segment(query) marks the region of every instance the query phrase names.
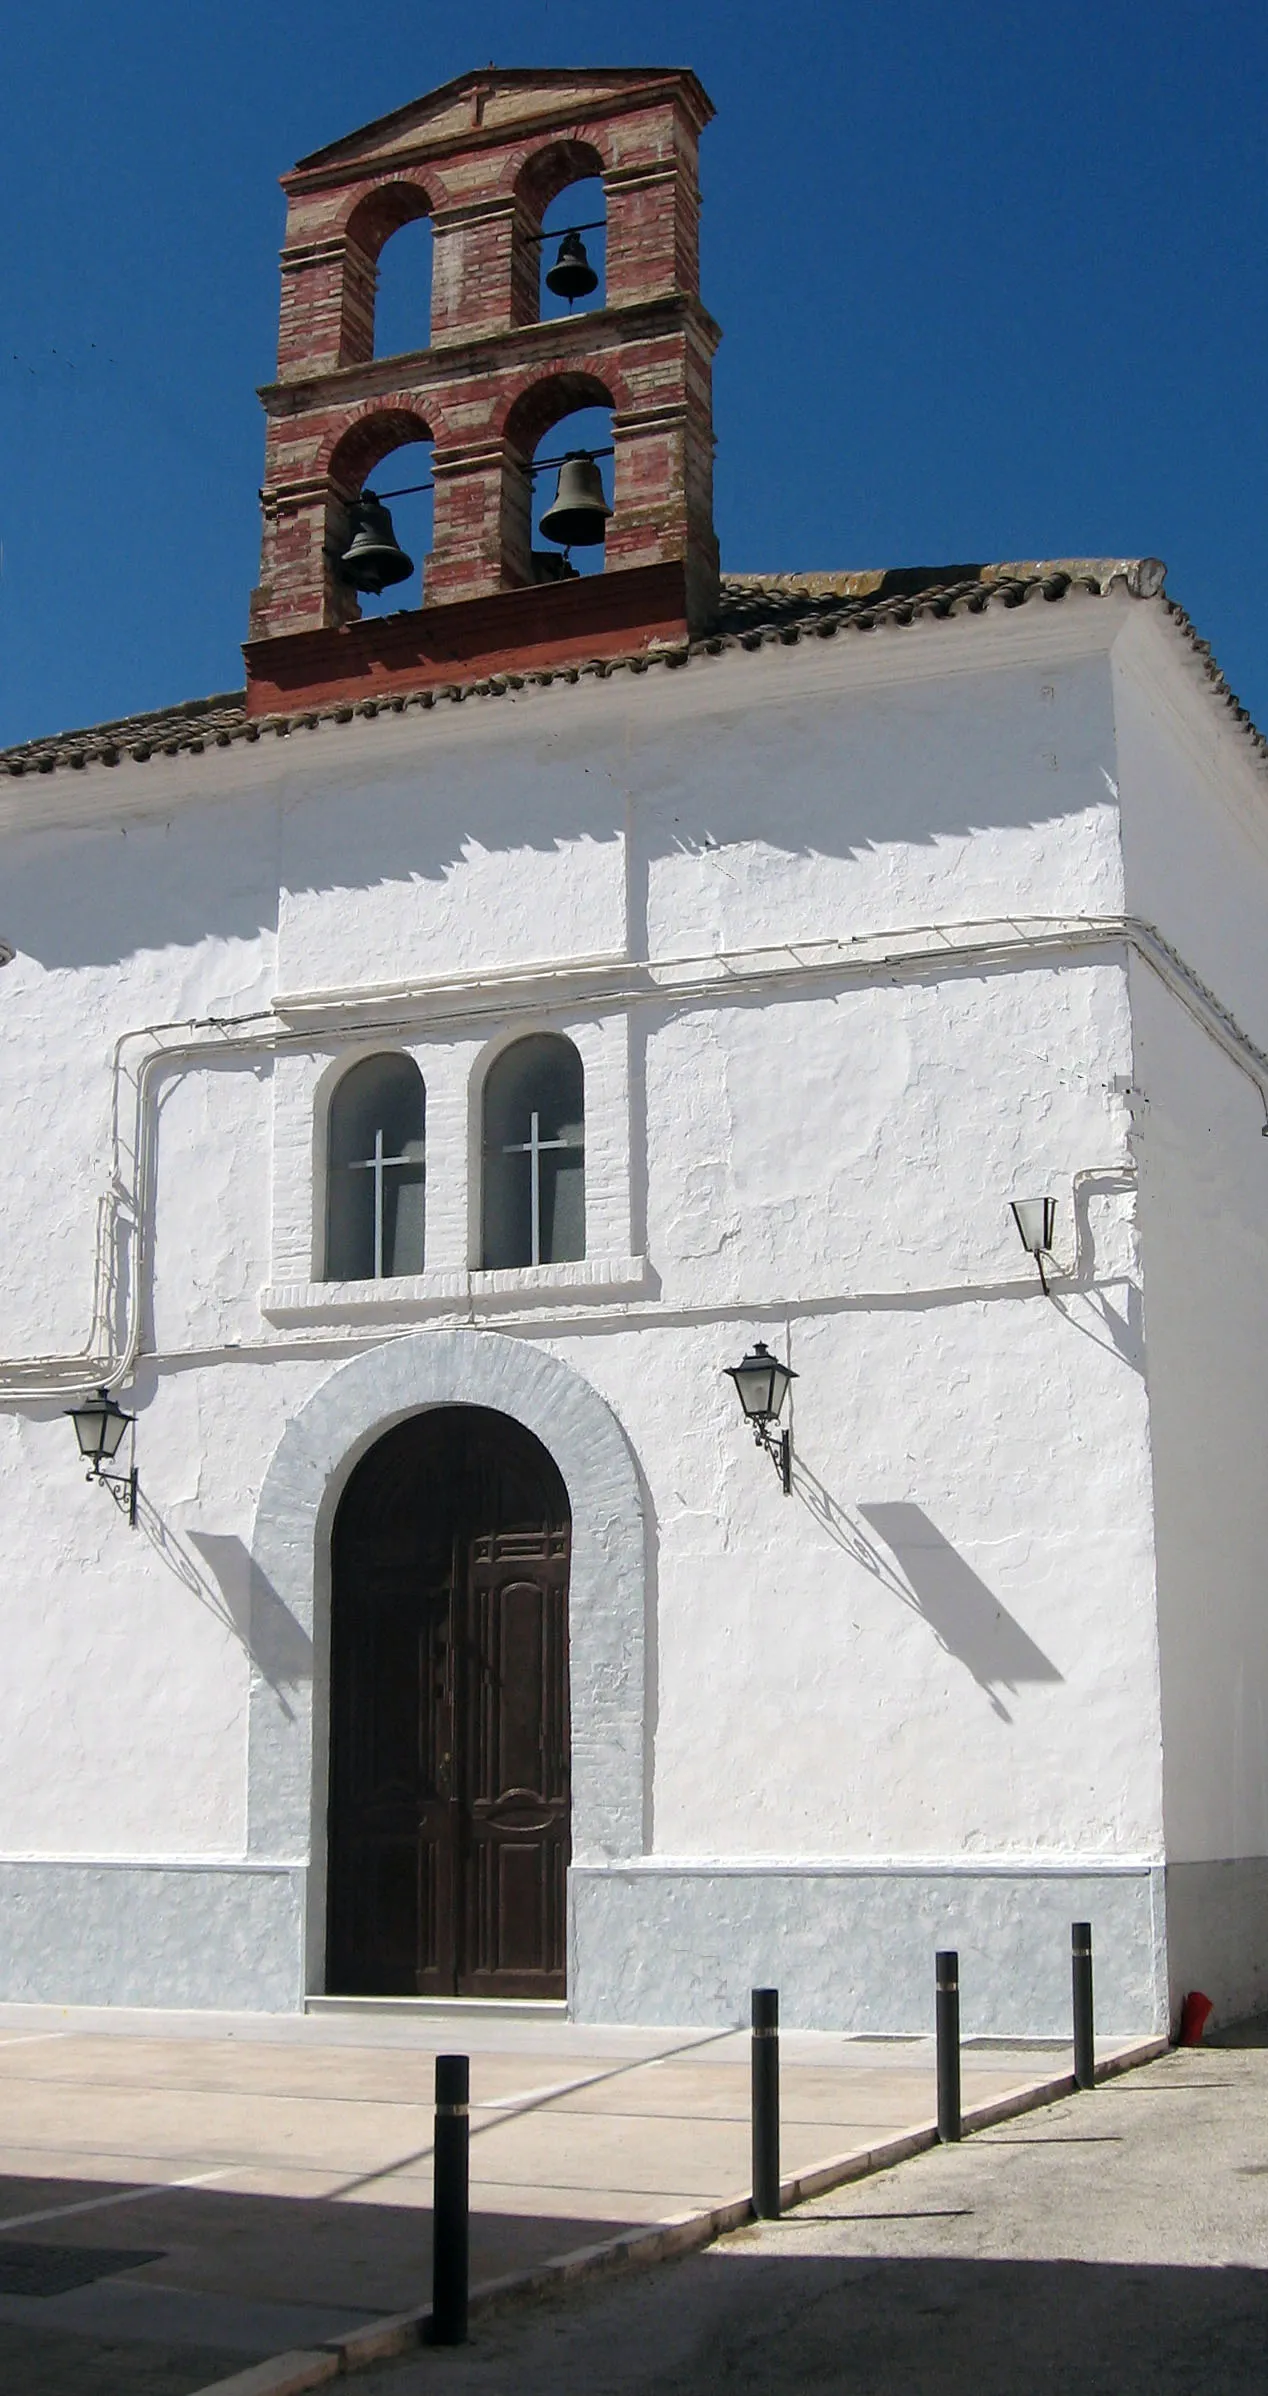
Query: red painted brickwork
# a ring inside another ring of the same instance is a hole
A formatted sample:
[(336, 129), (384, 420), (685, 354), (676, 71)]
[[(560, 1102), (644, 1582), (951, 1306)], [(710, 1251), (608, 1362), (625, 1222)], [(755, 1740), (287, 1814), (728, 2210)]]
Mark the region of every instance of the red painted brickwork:
[(348, 702), (505, 675), (525, 674), (576, 661), (636, 655), (656, 643), (684, 641), (688, 632), (684, 568), (672, 563), (415, 611), (343, 627), (246, 644), (248, 714), (302, 713), (305, 709), (341, 700)]
[[(434, 440), (434, 549), (425, 564), (423, 615), (531, 586), (528, 464), (537, 441), (577, 405), (613, 408), (614, 508), (603, 580), (676, 563), (692, 628), (706, 620), (717, 597), (717, 553), (712, 524), (711, 358), (719, 336), (698, 295), (698, 137), (712, 110), (696, 79), (684, 71), (490, 72), (465, 77), (302, 162), (284, 181), (288, 202), (277, 381), (262, 393), (268, 417), (261, 579), (252, 601), (248, 675), (267, 683), (266, 645), (356, 622), (358, 603), (330, 562), (344, 544), (348, 504), (401, 442)], [(570, 319), (538, 323), (540, 219), (552, 199), (571, 182), (602, 173), (608, 221), (606, 305)], [(428, 214), (435, 230), (431, 346), (403, 357), (373, 359), (373, 312), (378, 253), (399, 225)], [(392, 480), (409, 480), (407, 456), (394, 462)]]

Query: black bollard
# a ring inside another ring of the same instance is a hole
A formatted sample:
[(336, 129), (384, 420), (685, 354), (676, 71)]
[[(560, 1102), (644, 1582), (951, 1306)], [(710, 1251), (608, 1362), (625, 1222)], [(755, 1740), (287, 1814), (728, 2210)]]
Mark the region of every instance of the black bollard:
[(1092, 1937), (1090, 1922), (1075, 1922), (1071, 1933), (1074, 2059), (1075, 2086), (1082, 2091), (1095, 2088)]
[(939, 2139), (945, 2143), (959, 2142), (962, 2136), (961, 2103), (958, 1955), (955, 1951), (938, 1951), (936, 1958), (936, 2030), (937, 2118)]
[(759, 2220), (780, 2218), (778, 1990), (757, 1988), (751, 1992), (752, 2020), (751, 2077), (753, 2209)]
[(468, 2319), (469, 2250), (469, 2058), (464, 2055), (437, 2055), (435, 2069), (435, 2096), (432, 2313), (430, 2339), (435, 2344), (454, 2345), (466, 2342)]

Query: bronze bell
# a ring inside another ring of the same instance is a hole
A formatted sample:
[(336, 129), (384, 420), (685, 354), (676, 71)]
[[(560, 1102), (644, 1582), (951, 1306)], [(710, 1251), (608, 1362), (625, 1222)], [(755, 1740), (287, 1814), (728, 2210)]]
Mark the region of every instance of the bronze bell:
[(585, 296), (597, 288), (599, 278), (589, 262), (585, 247), (579, 232), (567, 231), (562, 235), (555, 265), (549, 269), (545, 277), (546, 286), (556, 295), (566, 298), (571, 306), (574, 300)]
[(561, 465), (554, 502), (541, 519), (540, 533), (566, 548), (594, 546), (604, 543), (607, 520), (614, 514), (604, 495), (598, 463), (588, 452), (568, 452)]
[(413, 572), (413, 562), (397, 544), (390, 513), (372, 491), (366, 490), (350, 505), (349, 518), (351, 537), (347, 548), (338, 559), (339, 573), (355, 589), (375, 596), (387, 587), (407, 579)]

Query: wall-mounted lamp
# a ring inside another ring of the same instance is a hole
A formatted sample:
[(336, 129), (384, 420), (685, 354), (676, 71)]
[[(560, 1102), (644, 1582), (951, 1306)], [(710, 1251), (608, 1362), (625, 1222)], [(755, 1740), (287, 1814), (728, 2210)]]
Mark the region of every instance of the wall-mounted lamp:
[(1057, 1201), (1049, 1196), (1044, 1198), (1011, 1202), (1011, 1208), (1023, 1246), (1036, 1259), (1043, 1292), (1049, 1294), (1044, 1259), (1051, 1256)]
[[(91, 1466), (87, 1478), (104, 1483), (134, 1528), (137, 1520), (138, 1476), (135, 1460), (135, 1417), (124, 1412), (106, 1389), (100, 1388), (94, 1398), (69, 1411), (81, 1454)], [(131, 1432), (129, 1467), (125, 1472), (111, 1472), (106, 1468), (114, 1461), (127, 1431)]]
[(791, 1494), (792, 1435), (788, 1429), (776, 1430), (795, 1372), (772, 1355), (763, 1342), (758, 1341), (737, 1367), (725, 1368), (735, 1385), (745, 1417), (752, 1427), (756, 1444), (770, 1454), (780, 1475), (784, 1495)]

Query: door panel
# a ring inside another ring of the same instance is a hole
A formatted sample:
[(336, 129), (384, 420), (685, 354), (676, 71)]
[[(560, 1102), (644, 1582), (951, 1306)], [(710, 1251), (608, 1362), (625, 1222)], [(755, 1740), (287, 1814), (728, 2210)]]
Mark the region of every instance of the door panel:
[(478, 1539), (471, 1559), (466, 1733), (462, 1743), (469, 1773), (465, 1797), (472, 1861), (465, 1912), (463, 1974), (472, 1994), (539, 1995), (563, 1993), (565, 1884), (569, 1822), (566, 1649), (567, 1557), (560, 1533)]
[(448, 1664), (451, 1589), (421, 1589), (402, 1572), (399, 1578), (358, 1568), (356, 1548), (340, 1560), (361, 1602), (344, 1610), (332, 1644), (331, 1895), (331, 1985), (355, 1993), (407, 1994), (450, 1992), (456, 1963), (452, 1916), (452, 1808), (446, 1784), (449, 1715)]
[(358, 1993), (562, 1995), (569, 1824), (567, 1601), (570, 1535), (566, 1494), (548, 1452), (522, 1427), (487, 1410), (452, 1408), (417, 1416), (386, 1434), (353, 1474), (336, 1518), (333, 1567), (328, 1988)]

